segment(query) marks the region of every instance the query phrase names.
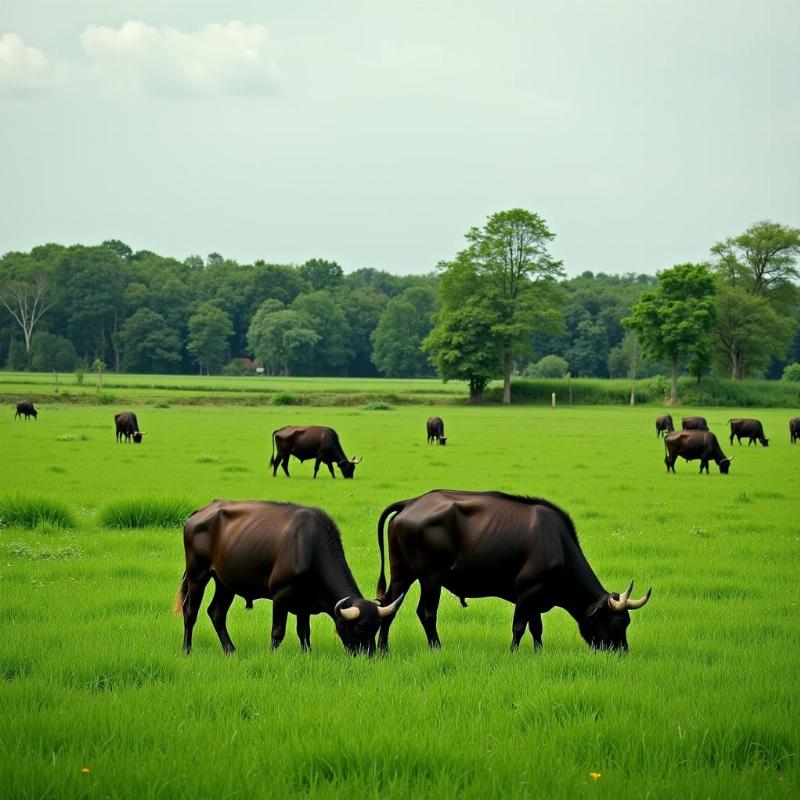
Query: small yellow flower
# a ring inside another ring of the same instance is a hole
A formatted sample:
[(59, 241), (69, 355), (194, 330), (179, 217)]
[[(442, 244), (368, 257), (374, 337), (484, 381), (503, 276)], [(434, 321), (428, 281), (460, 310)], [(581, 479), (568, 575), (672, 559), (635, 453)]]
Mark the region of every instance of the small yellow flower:
[(82, 768), (81, 769), (81, 773), (85, 775), (87, 775), (91, 772), (90, 768), (84, 767)]
[(599, 772), (591, 772), (590, 771), (589, 776), (595, 781), (599, 780), (602, 774)]

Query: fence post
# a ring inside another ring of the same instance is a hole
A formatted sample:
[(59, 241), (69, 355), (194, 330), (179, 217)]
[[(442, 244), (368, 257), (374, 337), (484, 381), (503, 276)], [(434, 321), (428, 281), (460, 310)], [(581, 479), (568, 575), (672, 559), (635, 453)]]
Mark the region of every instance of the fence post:
[(554, 408), (556, 407), (556, 394), (554, 391), (551, 395), (551, 407)]

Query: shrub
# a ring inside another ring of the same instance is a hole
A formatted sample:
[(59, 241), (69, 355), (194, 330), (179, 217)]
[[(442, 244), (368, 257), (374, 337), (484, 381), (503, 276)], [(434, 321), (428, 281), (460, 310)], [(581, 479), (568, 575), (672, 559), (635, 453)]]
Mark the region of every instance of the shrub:
[(170, 407), (169, 403), (165, 401), (158, 401), (160, 402), (156, 402), (153, 406), (154, 409), (169, 409)]
[(569, 370), (569, 363), (564, 359), (555, 355), (547, 355), (534, 364), (528, 366), (525, 371), (526, 376), (535, 378), (554, 379), (565, 378)]
[(74, 519), (68, 508), (61, 502), (36, 495), (28, 495), (20, 493), (13, 493), (0, 498), (0, 527), (10, 526), (14, 525), (32, 529), (44, 524), (60, 528), (74, 528)]
[(56, 441), (64, 442), (83, 441), (89, 441), (90, 437), (85, 434), (81, 434), (67, 433), (56, 436)]
[(219, 463), (221, 459), (219, 457), (209, 454), (199, 454), (195, 459), (195, 463)]
[(148, 496), (137, 498), (124, 498), (109, 503), (101, 509), (98, 519), (99, 525), (106, 528), (125, 529), (160, 527), (170, 528), (182, 526), (186, 519), (196, 509), (196, 503), (184, 497), (172, 496)]
[(781, 380), (789, 382), (800, 382), (800, 363), (794, 362), (794, 363), (787, 365), (784, 369)]
[(393, 406), (388, 403), (382, 402), (371, 402), (362, 407), (365, 410), (372, 411), (393, 410)]
[(293, 405), (299, 405), (300, 403), (297, 397), (289, 393), (284, 392), (280, 392), (273, 395), (271, 399), (272, 405), (284, 406)]

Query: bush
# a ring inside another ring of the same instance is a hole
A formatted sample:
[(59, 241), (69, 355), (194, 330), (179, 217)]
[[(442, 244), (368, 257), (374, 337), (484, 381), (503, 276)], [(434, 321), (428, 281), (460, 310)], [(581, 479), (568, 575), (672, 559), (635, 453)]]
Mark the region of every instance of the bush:
[(272, 396), (270, 404), (280, 406), (297, 405), (301, 404), (297, 397), (289, 393), (283, 392), (279, 392)]
[(127, 529), (158, 527), (172, 528), (182, 526), (186, 519), (196, 509), (196, 504), (185, 497), (169, 496), (150, 496), (138, 498), (124, 498), (107, 504), (101, 511), (98, 518), (99, 525), (106, 528)]
[(221, 373), (225, 376), (248, 376), (256, 374), (255, 365), (251, 359), (236, 358), (231, 361), (223, 367)]
[(781, 380), (789, 382), (800, 382), (800, 363), (795, 362), (786, 366), (783, 372)]
[(35, 495), (27, 495), (19, 493), (14, 493), (0, 498), (0, 527), (15, 525), (31, 529), (35, 528), (40, 525), (45, 524), (61, 528), (74, 528), (74, 519), (68, 508), (61, 502)]
[(555, 355), (547, 355), (534, 364), (529, 365), (525, 371), (525, 375), (529, 377), (549, 379), (561, 379), (567, 376), (569, 369), (569, 363), (564, 359)]
[(387, 403), (383, 402), (371, 402), (362, 407), (365, 410), (372, 411), (393, 410), (393, 406)]

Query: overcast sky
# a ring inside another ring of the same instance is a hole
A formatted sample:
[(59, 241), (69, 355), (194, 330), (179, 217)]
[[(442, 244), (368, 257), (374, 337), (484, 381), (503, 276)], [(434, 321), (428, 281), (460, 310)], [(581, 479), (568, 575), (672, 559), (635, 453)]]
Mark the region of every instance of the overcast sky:
[(0, 0), (0, 253), (50, 241), (87, 244), (118, 237), (133, 247), (178, 257), (215, 251), (240, 261), (300, 263), (314, 256), (336, 260), (347, 270), (370, 266), (400, 273), (428, 271), (462, 247), (466, 231), (497, 210), (522, 207), (541, 214), (557, 237), (551, 249), (569, 271), (648, 272), (707, 256), (710, 245), (764, 218), (800, 227), (800, 4), (795, 0), (670, 0), (450, 1), (315, 0), (207, 2), (203, 0)]

